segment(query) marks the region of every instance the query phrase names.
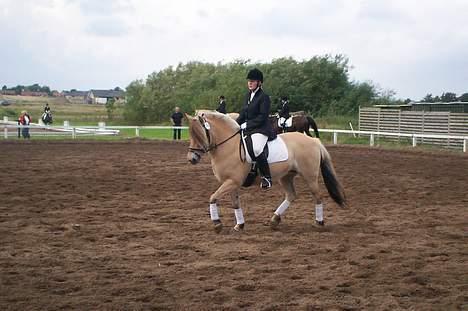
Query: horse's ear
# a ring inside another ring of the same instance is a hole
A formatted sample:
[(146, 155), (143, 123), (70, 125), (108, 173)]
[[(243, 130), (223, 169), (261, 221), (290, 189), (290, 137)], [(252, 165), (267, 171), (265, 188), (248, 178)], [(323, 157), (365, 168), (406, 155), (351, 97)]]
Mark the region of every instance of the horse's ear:
[(186, 113), (184, 113), (184, 117), (186, 121), (190, 121), (193, 117)]

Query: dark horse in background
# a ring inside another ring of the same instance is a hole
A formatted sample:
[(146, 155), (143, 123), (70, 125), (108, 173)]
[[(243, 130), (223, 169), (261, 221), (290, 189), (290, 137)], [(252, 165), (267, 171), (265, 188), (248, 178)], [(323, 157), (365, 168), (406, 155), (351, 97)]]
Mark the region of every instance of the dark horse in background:
[(307, 115), (303, 112), (295, 112), (291, 114), (292, 120), (292, 126), (284, 128), (278, 125), (278, 116), (274, 115), (269, 117), (270, 122), (274, 130), (279, 134), (285, 132), (301, 132), (306, 134), (311, 137), (312, 137), (309, 131), (310, 127), (312, 127), (314, 131), (316, 137), (319, 138), (319, 134), (316, 122), (313, 119), (313, 118)]
[(43, 113), (41, 118), (44, 124), (47, 125), (52, 124), (53, 120), (51, 112), (45, 112)]

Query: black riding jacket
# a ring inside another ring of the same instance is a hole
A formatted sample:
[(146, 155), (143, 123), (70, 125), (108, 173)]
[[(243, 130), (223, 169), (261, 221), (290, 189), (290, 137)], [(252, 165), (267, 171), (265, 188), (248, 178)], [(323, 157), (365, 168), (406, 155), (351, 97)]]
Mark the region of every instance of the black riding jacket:
[(244, 100), (244, 104), (236, 121), (239, 125), (247, 121), (246, 133), (250, 135), (250, 134), (259, 133), (263, 134), (267, 136), (270, 141), (276, 138), (276, 134), (271, 125), (269, 121), (270, 109), (271, 108), (270, 97), (266, 94), (265, 94), (261, 88), (259, 88), (250, 102), (251, 93), (249, 91), (246, 95)]
[(287, 101), (281, 101), (281, 102), (278, 108), (278, 112), (279, 116), (284, 118), (287, 119), (290, 117), (289, 110), (289, 102)]
[(221, 113), (226, 114), (226, 103), (223, 99), (222, 101), (220, 101), (218, 108), (215, 110)]

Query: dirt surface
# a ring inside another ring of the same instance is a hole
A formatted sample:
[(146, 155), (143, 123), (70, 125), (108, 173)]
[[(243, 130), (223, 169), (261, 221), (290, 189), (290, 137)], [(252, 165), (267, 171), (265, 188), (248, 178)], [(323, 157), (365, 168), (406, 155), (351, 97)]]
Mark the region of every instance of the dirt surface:
[(0, 143), (0, 310), (151, 310), (172, 309), (183, 310), (216, 309), (239, 310), (468, 310), (468, 156), (460, 153), (382, 150), (363, 147), (328, 147), (338, 174), (347, 192), (350, 209), (340, 209), (327, 197), (324, 213), (326, 224), (323, 228), (314, 225), (314, 204), (300, 177), (296, 179), (299, 197), (289, 208), (277, 232), (265, 225), (283, 198), (277, 187), (262, 193), (257, 186), (241, 191), (247, 230), (241, 234), (233, 233), (234, 214), (227, 199), (220, 202), (224, 231), (218, 235), (214, 233), (208, 212), (208, 197), (218, 187), (207, 158), (194, 167), (186, 162), (187, 143), (166, 142), (4, 142)]

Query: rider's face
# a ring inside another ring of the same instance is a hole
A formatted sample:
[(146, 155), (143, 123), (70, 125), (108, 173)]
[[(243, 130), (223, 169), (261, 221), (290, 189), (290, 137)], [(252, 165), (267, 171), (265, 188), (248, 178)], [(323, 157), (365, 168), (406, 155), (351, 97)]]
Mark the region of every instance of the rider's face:
[(253, 91), (260, 85), (260, 81), (254, 80), (248, 80), (247, 85), (248, 85), (248, 89), (251, 91)]

